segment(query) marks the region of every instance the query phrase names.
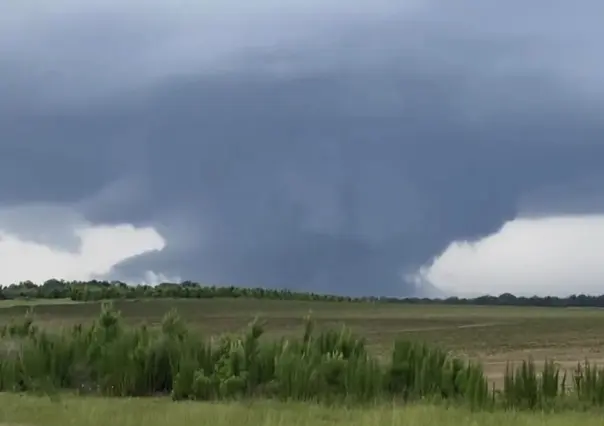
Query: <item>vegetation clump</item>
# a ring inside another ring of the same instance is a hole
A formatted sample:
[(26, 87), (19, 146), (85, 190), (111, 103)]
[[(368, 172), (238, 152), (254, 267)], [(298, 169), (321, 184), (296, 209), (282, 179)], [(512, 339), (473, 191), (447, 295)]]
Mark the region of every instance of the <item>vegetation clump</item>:
[(468, 405), (474, 409), (488, 409), (500, 406), (511, 409), (541, 409), (558, 406), (560, 402), (596, 406), (604, 406), (604, 371), (586, 362), (579, 364), (571, 382), (550, 360), (539, 373), (531, 359), (516, 367), (508, 366), (502, 391), (490, 388), (481, 365), (452, 357), (445, 351), (416, 342), (401, 340), (396, 341), (386, 362), (375, 357), (367, 350), (364, 340), (351, 333), (349, 329), (316, 331), (312, 320), (307, 316), (303, 332), (298, 339), (267, 339), (257, 319), (240, 335), (206, 339), (191, 331), (175, 310), (166, 314), (160, 327), (126, 327), (111, 303), (104, 303), (97, 319), (89, 327), (79, 324), (57, 332), (36, 327), (31, 310), (22, 320), (5, 325), (0, 331), (0, 391), (47, 391), (66, 390), (112, 396), (170, 395), (174, 400), (223, 400), (258, 397), (285, 400), (368, 403), (386, 400), (403, 402), (425, 400)]

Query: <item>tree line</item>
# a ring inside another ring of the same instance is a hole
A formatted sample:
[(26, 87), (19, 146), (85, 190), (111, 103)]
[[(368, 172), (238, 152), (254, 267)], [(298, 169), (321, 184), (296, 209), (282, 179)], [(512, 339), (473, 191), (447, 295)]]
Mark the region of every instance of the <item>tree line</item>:
[(156, 286), (146, 285), (131, 285), (118, 281), (70, 281), (51, 279), (40, 285), (27, 281), (0, 287), (0, 299), (70, 299), (76, 301), (94, 301), (124, 299), (167, 298), (237, 298), (283, 300), (372, 303), (428, 304), (453, 305), (558, 307), (604, 307), (604, 295), (594, 296), (580, 294), (566, 297), (521, 297), (506, 293), (496, 296), (484, 296), (473, 298), (464, 298), (452, 297), (441, 299), (419, 298), (367, 297), (355, 297), (307, 292), (300, 292), (284, 289), (250, 288), (230, 286), (208, 286), (189, 281), (178, 283), (162, 283)]

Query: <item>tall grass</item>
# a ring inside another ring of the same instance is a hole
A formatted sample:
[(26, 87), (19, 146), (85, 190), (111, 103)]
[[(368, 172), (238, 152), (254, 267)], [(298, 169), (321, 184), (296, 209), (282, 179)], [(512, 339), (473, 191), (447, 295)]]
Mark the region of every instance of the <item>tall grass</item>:
[(352, 334), (348, 329), (316, 331), (310, 318), (306, 318), (304, 330), (298, 339), (267, 339), (259, 322), (255, 320), (242, 335), (205, 339), (191, 331), (174, 310), (165, 316), (159, 329), (125, 326), (118, 312), (109, 304), (104, 304), (97, 320), (90, 326), (77, 325), (58, 331), (48, 331), (35, 326), (31, 312), (21, 321), (12, 323), (0, 329), (0, 391), (55, 391), (61, 389), (112, 396), (170, 395), (175, 400), (223, 400), (260, 397), (284, 400), (308, 400), (330, 403), (340, 402), (365, 403), (394, 399), (399, 401), (434, 400), (467, 405), (474, 409), (488, 409), (500, 405), (516, 409), (532, 409), (548, 407), (563, 400), (580, 402), (587, 405), (604, 405), (604, 371), (586, 362), (579, 366), (570, 387), (553, 362), (547, 362), (539, 374), (531, 360), (516, 368), (508, 367), (502, 392), (490, 389), (481, 365), (456, 359), (441, 349), (402, 340), (395, 342), (389, 362), (380, 362), (367, 351), (364, 340)]

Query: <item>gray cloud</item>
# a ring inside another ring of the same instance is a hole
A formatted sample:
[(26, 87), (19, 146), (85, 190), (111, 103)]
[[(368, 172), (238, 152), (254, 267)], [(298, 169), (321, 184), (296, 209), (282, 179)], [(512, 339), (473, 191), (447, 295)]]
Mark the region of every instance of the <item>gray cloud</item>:
[(409, 294), (399, 275), (413, 271), (454, 240), (483, 236), (524, 210), (550, 213), (587, 208), (570, 199), (552, 204), (546, 188), (562, 184), (571, 189), (586, 178), (601, 180), (603, 79), (599, 73), (597, 37), (602, 31), (595, 18), (604, 6), (597, 1), (585, 2), (583, 10), (560, 1), (547, 3), (547, 18), (539, 7), (517, 2), (448, 3), (441, 1), (359, 3), (353, 11), (341, 2), (261, 2), (251, 6), (232, 4), (171, 3), (155, 0), (141, 13), (142, 2), (55, 3), (33, 16), (28, 2), (0, 6), (0, 16), (11, 16), (11, 25), (0, 25), (0, 89), (10, 95), (0, 100), (0, 179), (11, 184), (0, 187), (0, 203), (11, 205), (27, 202), (68, 203), (95, 223), (127, 221), (153, 225), (168, 239), (167, 249), (123, 264), (120, 272), (128, 277), (146, 268), (201, 281), (282, 286), (349, 293)]

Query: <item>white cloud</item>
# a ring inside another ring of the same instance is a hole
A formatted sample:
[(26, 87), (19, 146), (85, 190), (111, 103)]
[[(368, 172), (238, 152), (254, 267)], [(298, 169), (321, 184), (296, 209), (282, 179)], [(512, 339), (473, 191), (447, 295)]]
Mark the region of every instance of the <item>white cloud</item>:
[(506, 292), (518, 295), (549, 295), (566, 296), (570, 294), (604, 294), (604, 264), (602, 256), (604, 252), (604, 215), (568, 216), (541, 218), (521, 218), (508, 222), (496, 233), (475, 242), (454, 242), (429, 265), (421, 269), (417, 276), (420, 281), (428, 282), (451, 294), (474, 296), (481, 294), (497, 295)]
[[(40, 283), (50, 278), (73, 280), (86, 280), (109, 277), (114, 267), (123, 261), (146, 253), (163, 250), (166, 245), (164, 238), (152, 227), (136, 227), (130, 224), (108, 225), (93, 225), (69, 209), (57, 207), (44, 207), (39, 205), (34, 207), (22, 207), (3, 210), (0, 214), (0, 284), (4, 285), (27, 280)], [(59, 230), (49, 235), (45, 230), (52, 230), (55, 224), (61, 224)], [(19, 232), (26, 229), (27, 233)]]

